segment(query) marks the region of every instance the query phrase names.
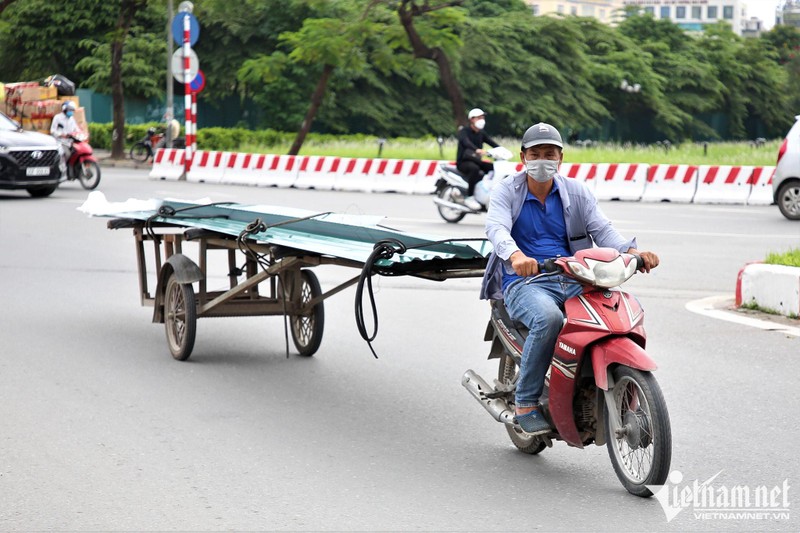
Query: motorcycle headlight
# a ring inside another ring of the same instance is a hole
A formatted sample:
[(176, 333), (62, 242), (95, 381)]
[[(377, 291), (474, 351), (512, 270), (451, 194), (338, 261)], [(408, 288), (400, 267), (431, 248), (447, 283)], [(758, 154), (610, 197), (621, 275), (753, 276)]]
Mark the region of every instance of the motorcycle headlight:
[(595, 276), (595, 285), (604, 288), (609, 288), (619, 286), (636, 273), (636, 261), (630, 261), (626, 267), (623, 256), (619, 256), (610, 262), (598, 262), (587, 260), (587, 264), (591, 266)]
[(584, 282), (591, 284), (595, 284), (595, 276), (593, 271), (587, 268), (582, 264), (576, 261), (571, 261), (567, 263), (569, 267), (575, 277)]
[(585, 260), (587, 267), (577, 262), (570, 262), (569, 266), (572, 272), (577, 278), (586, 283), (603, 288), (612, 288), (620, 285), (636, 273), (636, 261), (630, 261), (627, 266), (623, 256), (619, 256), (610, 262), (603, 262), (590, 259)]

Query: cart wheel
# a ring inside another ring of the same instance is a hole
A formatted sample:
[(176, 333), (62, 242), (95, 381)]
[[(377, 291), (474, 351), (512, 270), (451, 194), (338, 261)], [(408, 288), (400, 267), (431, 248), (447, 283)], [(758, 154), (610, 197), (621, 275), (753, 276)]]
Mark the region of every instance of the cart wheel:
[[(294, 344), (300, 355), (305, 356), (311, 356), (317, 351), (321, 343), (324, 326), (324, 305), (322, 300), (304, 315), (294, 315), (290, 317), (291, 331)], [(302, 270), (299, 284), (295, 284), (294, 291), (300, 291), (299, 297), (292, 295), (292, 301), (302, 306), (316, 297), (323, 294), (317, 277), (311, 270)]]
[(196, 332), (196, 304), (194, 291), (191, 284), (179, 284), (173, 272), (169, 277), (166, 287), (164, 312), (166, 333), (169, 349), (174, 359), (181, 361), (187, 360), (192, 353)]

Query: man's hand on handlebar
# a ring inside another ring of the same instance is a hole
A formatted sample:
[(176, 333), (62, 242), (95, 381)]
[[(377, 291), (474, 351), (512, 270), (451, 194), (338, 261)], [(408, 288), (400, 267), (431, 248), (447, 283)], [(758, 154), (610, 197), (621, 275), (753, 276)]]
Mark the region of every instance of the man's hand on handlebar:
[(643, 267), (639, 270), (641, 271), (649, 273), (651, 269), (656, 268), (659, 264), (659, 258), (655, 253), (646, 251), (639, 251), (633, 248), (628, 249), (628, 253), (639, 255), (642, 259), (644, 263)]
[(538, 261), (534, 258), (530, 258), (526, 256), (520, 250), (516, 250), (509, 258), (512, 267), (516, 274), (525, 277), (537, 275), (539, 272), (539, 266)]

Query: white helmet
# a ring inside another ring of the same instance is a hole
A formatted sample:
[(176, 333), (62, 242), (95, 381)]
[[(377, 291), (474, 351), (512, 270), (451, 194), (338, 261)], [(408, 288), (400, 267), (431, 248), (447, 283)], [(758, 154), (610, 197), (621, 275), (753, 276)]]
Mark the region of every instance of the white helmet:
[(468, 112), (468, 119), (471, 119), (480, 116), (485, 115), (484, 111), (479, 108), (474, 108)]
[(75, 111), (76, 107), (73, 101), (69, 100), (62, 104), (62, 111), (65, 112), (69, 110), (74, 111)]

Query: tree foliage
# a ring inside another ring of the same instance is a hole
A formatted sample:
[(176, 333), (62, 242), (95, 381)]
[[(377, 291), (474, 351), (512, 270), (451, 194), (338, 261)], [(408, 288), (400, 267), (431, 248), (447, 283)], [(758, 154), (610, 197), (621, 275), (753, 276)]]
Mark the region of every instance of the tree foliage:
[[(617, 28), (604, 25), (594, 19), (571, 16), (535, 17), (523, 0), (217, 0), (196, 0), (194, 13), (201, 25), (201, 37), (195, 47), (207, 80), (203, 101), (220, 103), (233, 96), (256, 104), (267, 128), (297, 132), (304, 122), (318, 132), (360, 132), (386, 136), (448, 135), (454, 132), (454, 86), (462, 95), (461, 111), (476, 106), (487, 111), (488, 131), (494, 135), (519, 136), (529, 124), (541, 120), (553, 122), (568, 134), (627, 140), (730, 138), (782, 135), (800, 106), (800, 65), (800, 31), (780, 25), (756, 40), (739, 38), (723, 22), (698, 35), (689, 35), (670, 22), (631, 12)], [(13, 0), (0, 14), (0, 80), (9, 81), (40, 79), (57, 72), (100, 92), (111, 92), (111, 50), (122, 0), (71, 0), (68, 4), (46, 0)], [(162, 96), (165, 79), (166, 51), (166, 0), (147, 0), (147, 7), (137, 10), (122, 46), (121, 81), (125, 96)], [(417, 48), (401, 17), (403, 7), (417, 10), (412, 27), (419, 39)], [(621, 90), (622, 81), (640, 86), (638, 93)], [(435, 53), (447, 56), (445, 72)], [(448, 76), (453, 86), (442, 85)]]

